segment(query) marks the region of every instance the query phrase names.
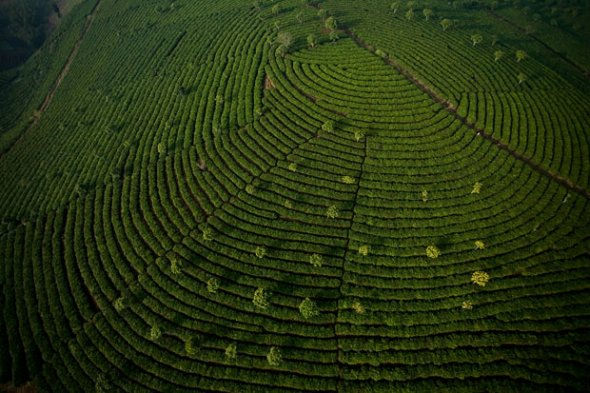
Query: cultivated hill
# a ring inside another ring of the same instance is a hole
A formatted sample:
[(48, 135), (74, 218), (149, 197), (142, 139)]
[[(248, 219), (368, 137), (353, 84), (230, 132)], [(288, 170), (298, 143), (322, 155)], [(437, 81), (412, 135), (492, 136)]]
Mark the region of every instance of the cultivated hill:
[(0, 74), (0, 381), (19, 386), (30, 380), (39, 392), (440, 392), (570, 392), (586, 390), (590, 382), (590, 70), (588, 8), (584, 1), (413, 1), (86, 0), (72, 10), (39, 51), (21, 67)]

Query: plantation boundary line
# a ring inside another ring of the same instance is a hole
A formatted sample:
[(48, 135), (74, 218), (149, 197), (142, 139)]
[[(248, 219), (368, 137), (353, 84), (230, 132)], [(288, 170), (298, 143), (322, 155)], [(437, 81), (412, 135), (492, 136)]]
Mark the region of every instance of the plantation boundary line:
[[(507, 145), (479, 128), (474, 124), (469, 122), (466, 118), (458, 114), (457, 109), (447, 100), (440, 96), (432, 89), (413, 75), (392, 58), (388, 56), (384, 61), (392, 67), (435, 101), (441, 105), (456, 118), (469, 128), (477, 132), (477, 134), (511, 155), (518, 160), (522, 161), (534, 170), (563, 186), (563, 187), (584, 197), (590, 200), (590, 192), (578, 185), (568, 178), (544, 168), (530, 158), (512, 149)], [(348, 35), (361, 47), (376, 55), (373, 47), (368, 44), (349, 29), (344, 26), (343, 31)]]
[(346, 259), (347, 261), (347, 256), (350, 252), (349, 243), (350, 245), (350, 235), (352, 227), (354, 223), (355, 213), (358, 197), (358, 193), (360, 189), (360, 183), (363, 171), (367, 156), (367, 144), (368, 136), (364, 136), (363, 158), (361, 164), (352, 207), (352, 215), (350, 221), (350, 225), (347, 231), (345, 249), (342, 262), (341, 275), (338, 289), (339, 295), (337, 304), (336, 317), (334, 325), (334, 335), (336, 342), (336, 356), (338, 371), (338, 379), (337, 386), (339, 387), (340, 383), (344, 380), (341, 367), (342, 363), (340, 360), (340, 347), (339, 336), (335, 326), (338, 324), (340, 308), (340, 301), (342, 298), (342, 288)]
[(33, 117), (33, 121), (9, 147), (2, 154), (0, 151), (0, 158), (14, 147), (17, 143), (23, 139), (25, 135), (35, 127), (39, 122), (41, 117), (48, 108), (62, 83), (67, 75), (72, 64), (76, 57), (80, 47), (87, 33), (92, 25), (102, 0), (97, 0), (96, 4), (87, 16), (83, 30), (71, 51), (58, 77), (39, 108), (35, 113)]
[[(585, 78), (590, 79), (590, 71), (585, 69), (569, 58), (565, 55), (559, 52), (537, 37), (532, 34), (527, 34), (527, 35), (540, 44), (549, 51), (565, 62), (573, 67), (581, 73)], [(511, 21), (505, 17), (492, 10), (488, 10), (490, 15), (516, 29), (522, 33), (526, 34), (526, 32), (526, 30), (517, 24)]]

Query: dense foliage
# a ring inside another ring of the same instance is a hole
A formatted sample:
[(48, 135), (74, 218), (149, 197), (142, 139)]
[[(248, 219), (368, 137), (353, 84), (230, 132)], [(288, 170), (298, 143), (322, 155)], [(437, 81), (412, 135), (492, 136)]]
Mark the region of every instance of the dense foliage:
[[(96, 0), (72, 13), (71, 30), (60, 30), (64, 41), (45, 47), (11, 78), (0, 79), (5, 106), (0, 109), (0, 123), (11, 142), (0, 158), (0, 348), (0, 380), (19, 384), (32, 379), (40, 392), (366, 392), (494, 392), (585, 391), (588, 385), (590, 333), (590, 200), (577, 187), (588, 190), (590, 167), (590, 83), (576, 67), (584, 64), (580, 54), (573, 66), (503, 19), (517, 21), (531, 1), (509, 2), (447, 1), (267, 0)], [(77, 40), (81, 43), (48, 108), (31, 127), (27, 120), (45, 98)]]

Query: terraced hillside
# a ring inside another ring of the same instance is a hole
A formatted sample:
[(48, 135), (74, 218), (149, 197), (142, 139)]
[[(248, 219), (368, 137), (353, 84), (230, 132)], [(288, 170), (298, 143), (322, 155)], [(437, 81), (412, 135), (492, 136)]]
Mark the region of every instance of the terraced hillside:
[[(284, 392), (307, 391), (370, 392), (571, 392), (588, 390), (590, 365), (590, 83), (584, 73), (583, 57), (551, 52), (552, 43), (514, 28), (524, 11), (502, 1), (494, 10), (476, 2), (321, 1), (87, 0), (57, 32), (64, 39), (51, 41), (16, 73), (2, 74), (0, 184), (0, 341), (0, 380), (17, 386), (31, 380), (40, 392)], [(444, 31), (442, 20), (453, 22)]]

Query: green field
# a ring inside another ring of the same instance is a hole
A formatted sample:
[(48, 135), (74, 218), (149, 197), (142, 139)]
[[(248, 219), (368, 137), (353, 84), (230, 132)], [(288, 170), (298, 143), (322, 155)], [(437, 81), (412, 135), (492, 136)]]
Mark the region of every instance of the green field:
[(70, 12), (44, 44), (23, 66), (0, 73), (0, 386), (0, 390), (31, 383), (37, 392), (515, 392), (585, 392), (590, 384), (590, 8), (583, 0), (452, 1), (330, 0), (84, 0)]

